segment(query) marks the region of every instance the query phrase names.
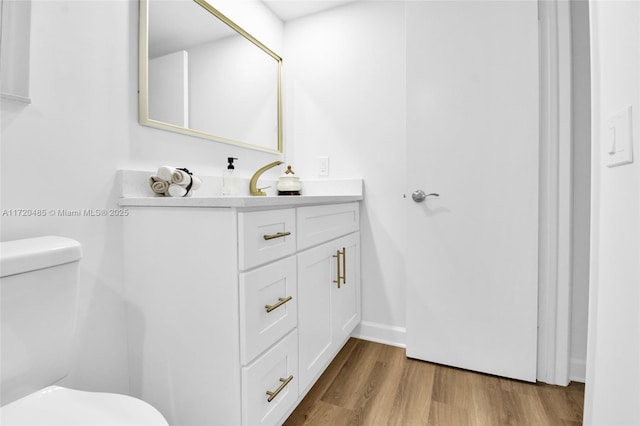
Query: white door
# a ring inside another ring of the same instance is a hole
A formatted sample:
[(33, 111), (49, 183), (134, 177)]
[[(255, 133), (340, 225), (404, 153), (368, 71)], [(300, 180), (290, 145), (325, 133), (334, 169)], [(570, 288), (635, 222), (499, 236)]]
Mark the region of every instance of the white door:
[(538, 35), (537, 5), (534, 0), (516, 1), (441, 1), (407, 2), (407, 78), (408, 192), (419, 189), (440, 195), (428, 197), (422, 202), (407, 201), (408, 223), (407, 353), (409, 357), (522, 380), (536, 381), (537, 309), (538, 195)]

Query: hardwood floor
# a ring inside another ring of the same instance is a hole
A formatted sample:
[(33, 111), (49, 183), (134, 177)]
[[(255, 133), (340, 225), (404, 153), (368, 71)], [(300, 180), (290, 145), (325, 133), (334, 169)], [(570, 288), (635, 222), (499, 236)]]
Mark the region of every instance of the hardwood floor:
[(285, 426), (304, 425), (329, 425), (333, 426), (350, 425), (436, 425), (441, 426), (520, 425), (580, 425), (582, 421), (584, 384), (572, 383), (567, 387), (526, 383), (405, 358), (404, 349), (351, 338), (286, 422)]

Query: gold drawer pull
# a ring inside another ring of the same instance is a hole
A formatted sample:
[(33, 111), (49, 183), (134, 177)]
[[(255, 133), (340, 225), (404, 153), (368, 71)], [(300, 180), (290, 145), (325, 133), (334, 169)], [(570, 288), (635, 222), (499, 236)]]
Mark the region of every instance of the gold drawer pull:
[[(337, 250), (336, 255), (333, 255), (334, 258), (336, 258), (337, 270), (336, 275), (337, 279), (332, 282), (337, 284), (337, 288), (340, 288), (341, 281), (342, 279), (342, 284), (346, 284), (346, 249), (344, 248), (341, 250)], [(341, 256), (343, 260), (342, 263), (342, 269), (341, 266), (341, 260), (340, 262)]]
[(291, 375), (287, 378), (282, 378), (278, 379), (283, 383), (273, 392), (269, 391), (265, 391), (268, 396), (267, 401), (270, 402), (286, 387), (293, 378), (293, 375)]
[(288, 231), (285, 232), (279, 232), (275, 234), (266, 235), (262, 236), (264, 237), (264, 240), (269, 240), (284, 237), (292, 234)]
[(274, 305), (265, 305), (266, 312), (268, 313), (274, 310), (283, 305), (289, 301), (292, 300), (292, 296), (289, 296), (285, 298), (278, 298), (279, 302)]

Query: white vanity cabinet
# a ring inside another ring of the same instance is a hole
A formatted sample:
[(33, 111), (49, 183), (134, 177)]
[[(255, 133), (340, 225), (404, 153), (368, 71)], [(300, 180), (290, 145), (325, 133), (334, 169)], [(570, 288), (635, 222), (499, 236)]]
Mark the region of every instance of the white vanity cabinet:
[(360, 287), (359, 206), (357, 202), (266, 208), (147, 207), (127, 206), (129, 213), (124, 222), (124, 272), (129, 332), (129, 359), (132, 394), (149, 402), (159, 409), (172, 425), (256, 425), (279, 424), (285, 420), (340, 349), (360, 320)]

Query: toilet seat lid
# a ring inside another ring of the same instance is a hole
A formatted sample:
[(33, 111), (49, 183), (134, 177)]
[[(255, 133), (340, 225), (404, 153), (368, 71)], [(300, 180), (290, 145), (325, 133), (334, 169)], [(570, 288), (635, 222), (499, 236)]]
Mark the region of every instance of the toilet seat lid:
[(148, 403), (132, 397), (118, 394), (80, 391), (56, 386), (50, 386), (24, 397), (0, 408), (0, 424), (4, 425), (81, 426), (113, 426), (117, 425), (128, 426), (152, 426), (169, 425), (163, 416), (153, 407)]

